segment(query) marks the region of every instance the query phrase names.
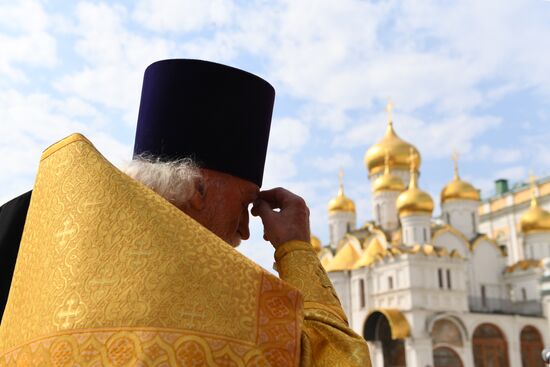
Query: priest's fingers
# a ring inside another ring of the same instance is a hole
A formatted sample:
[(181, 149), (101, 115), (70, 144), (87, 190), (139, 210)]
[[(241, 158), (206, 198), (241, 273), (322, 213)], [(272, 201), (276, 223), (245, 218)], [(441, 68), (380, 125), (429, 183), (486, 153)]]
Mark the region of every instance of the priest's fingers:
[[(279, 188), (260, 192), (259, 197), (254, 203), (252, 210), (252, 215), (261, 217), (264, 228), (264, 237), (272, 243), (274, 247), (278, 247), (279, 245), (292, 240), (309, 241), (309, 210), (304, 200), (298, 196), (285, 189)], [(280, 211), (276, 211), (272, 209), (280, 209)]]
[(288, 205), (290, 205), (294, 202), (303, 201), (301, 197), (283, 188), (280, 187), (272, 189), (259, 192), (259, 198), (268, 202), (269, 202), (272, 208), (283, 208)]

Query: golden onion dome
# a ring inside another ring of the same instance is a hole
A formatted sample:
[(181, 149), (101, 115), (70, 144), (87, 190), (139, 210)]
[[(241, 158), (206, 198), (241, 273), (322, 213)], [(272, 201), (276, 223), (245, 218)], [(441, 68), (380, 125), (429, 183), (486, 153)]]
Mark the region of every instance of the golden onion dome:
[(531, 207), (523, 214), (520, 220), (520, 228), (523, 233), (528, 233), (546, 231), (550, 231), (550, 213), (543, 209), (538, 206), (537, 200), (535, 194), (535, 184), (534, 177), (533, 176), (531, 180), (532, 190)]
[(397, 199), (396, 204), (399, 214), (399, 216), (406, 216), (411, 214), (422, 213), (432, 214), (434, 207), (434, 203), (430, 195), (418, 188), (417, 179), (417, 175), (414, 157), (414, 153), (411, 149), (411, 178), (408, 189), (400, 194)]
[(536, 205), (532, 205), (522, 216), (520, 220), (520, 225), (522, 233), (530, 233), (540, 231), (550, 231), (550, 213)]
[(419, 152), (414, 146), (398, 137), (393, 128), (393, 119), (392, 114), (393, 106), (391, 102), (389, 102), (386, 108), (389, 116), (388, 123), (384, 137), (377, 143), (369, 148), (366, 153), (364, 159), (365, 164), (370, 174), (374, 174), (384, 170), (385, 160), (385, 152), (387, 151), (389, 154), (391, 162), (391, 168), (396, 168), (407, 169), (409, 166), (409, 157), (411, 148), (415, 153), (416, 167), (419, 168), (421, 161)]
[(441, 204), (449, 200), (469, 200), (480, 201), (480, 196), (478, 190), (474, 186), (467, 182), (460, 179), (458, 171), (458, 156), (456, 153), (453, 155), (454, 165), (454, 175), (453, 179), (450, 183), (445, 186), (441, 192)]
[(314, 235), (311, 235), (311, 237), (310, 242), (315, 252), (320, 252), (322, 247), (320, 239)]
[(337, 196), (329, 201), (328, 208), (329, 213), (338, 212), (351, 212), (355, 213), (356, 210), (354, 202), (344, 194), (343, 183), (343, 174), (341, 171), (339, 175), (340, 177), (340, 181), (339, 188)]
[(385, 158), (385, 163), (384, 174), (378, 177), (374, 182), (372, 188), (375, 193), (383, 191), (403, 191), (405, 188), (404, 184), (401, 178), (397, 176), (391, 174), (389, 169), (390, 165), (389, 151), (386, 151)]

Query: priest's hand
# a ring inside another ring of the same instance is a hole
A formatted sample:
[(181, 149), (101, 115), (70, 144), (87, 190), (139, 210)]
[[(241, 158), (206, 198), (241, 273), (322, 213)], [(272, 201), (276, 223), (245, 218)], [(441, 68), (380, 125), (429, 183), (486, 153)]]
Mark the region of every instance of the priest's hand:
[(299, 196), (283, 188), (276, 188), (269, 190), (260, 192), (258, 198), (254, 203), (251, 211), (252, 215), (261, 217), (264, 228), (264, 239), (270, 242), (276, 248), (280, 245), (291, 240), (310, 241), (309, 215), (309, 210), (304, 200)]

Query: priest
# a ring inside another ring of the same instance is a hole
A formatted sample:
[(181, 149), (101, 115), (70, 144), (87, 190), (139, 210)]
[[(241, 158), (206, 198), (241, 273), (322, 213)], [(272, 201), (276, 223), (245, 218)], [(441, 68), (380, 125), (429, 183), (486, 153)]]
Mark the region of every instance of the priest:
[[(83, 135), (74, 134), (49, 147), (42, 155), (33, 191), (0, 211), (0, 218), (12, 232), (0, 236), (0, 249), (10, 248), (17, 258), (13, 275), (9, 269), (2, 274), (3, 281), (10, 278), (11, 286), (0, 329), (0, 366), (22, 365), (128, 365), (371, 366), (366, 341), (351, 330), (333, 288), (309, 242), (309, 211), (303, 199), (281, 187), (260, 192), (275, 92), (269, 83), (254, 75), (225, 65), (195, 60), (165, 60), (150, 65), (145, 72), (133, 160), (122, 172), (110, 164)], [(233, 249), (248, 236), (248, 206), (252, 204), (252, 215), (259, 216), (264, 226), (264, 238), (275, 247), (276, 278)]]

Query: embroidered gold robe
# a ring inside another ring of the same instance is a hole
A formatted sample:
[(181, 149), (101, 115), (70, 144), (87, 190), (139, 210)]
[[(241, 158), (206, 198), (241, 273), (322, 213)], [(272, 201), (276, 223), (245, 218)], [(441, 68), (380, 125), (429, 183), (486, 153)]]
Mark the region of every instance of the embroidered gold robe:
[(350, 330), (332, 286), (309, 244), (295, 241), (281, 245), (275, 256), (281, 279), (266, 272), (181, 211), (147, 188), (125, 175), (106, 161), (84, 136), (74, 134), (47, 149), (42, 156), (26, 221), (8, 301), (0, 329), (0, 366), (203, 366), (371, 366), (365, 341)]

